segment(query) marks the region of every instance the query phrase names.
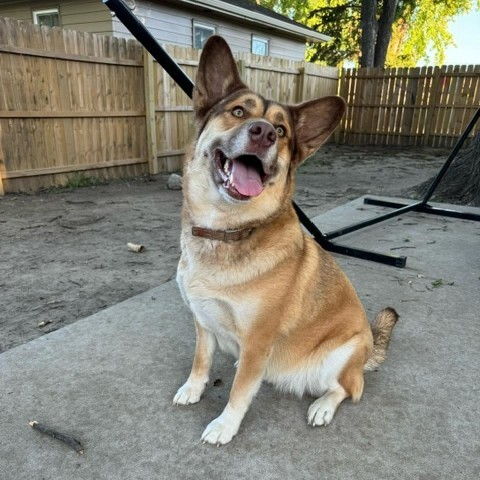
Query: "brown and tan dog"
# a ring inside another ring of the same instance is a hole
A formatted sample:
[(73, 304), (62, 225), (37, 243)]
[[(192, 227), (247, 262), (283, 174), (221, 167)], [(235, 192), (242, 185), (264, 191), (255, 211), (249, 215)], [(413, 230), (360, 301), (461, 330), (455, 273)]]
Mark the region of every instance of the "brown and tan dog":
[(229, 47), (220, 36), (209, 38), (201, 56), (194, 94), (194, 107), (197, 124), (197, 135), (193, 150), (184, 167), (184, 203), (181, 241), (182, 253), (178, 268), (177, 279), (183, 298), (194, 314), (197, 339), (194, 361), (190, 376), (174, 397), (174, 404), (186, 405), (198, 402), (206, 386), (216, 345), (238, 358), (237, 369), (229, 400), (222, 414), (208, 425), (202, 436), (203, 441), (217, 445), (229, 443), (238, 431), (240, 424), (263, 380), (300, 396), (306, 393), (318, 397), (308, 409), (308, 423), (314, 426), (329, 424), (339, 404), (350, 396), (355, 403), (362, 395), (365, 369), (375, 368), (383, 361), (392, 329), (398, 317), (394, 309), (386, 309), (379, 313), (373, 326), (369, 325), (363, 308), (352, 285), (330, 255), (320, 248), (302, 229), (292, 205), (295, 172), (298, 165), (315, 152), (334, 130), (346, 108), (340, 97), (327, 97), (288, 107), (268, 100), (250, 90), (241, 80)]

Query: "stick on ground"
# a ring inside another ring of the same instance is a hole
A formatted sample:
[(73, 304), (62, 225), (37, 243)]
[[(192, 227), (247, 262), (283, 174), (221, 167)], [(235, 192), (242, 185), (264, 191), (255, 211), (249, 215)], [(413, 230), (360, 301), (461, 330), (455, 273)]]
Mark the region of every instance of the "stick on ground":
[(84, 453), (84, 448), (80, 442), (76, 439), (70, 436), (54, 430), (47, 426), (36, 421), (32, 421), (28, 423), (32, 428), (42, 433), (60, 441), (66, 444), (77, 452), (81, 455)]

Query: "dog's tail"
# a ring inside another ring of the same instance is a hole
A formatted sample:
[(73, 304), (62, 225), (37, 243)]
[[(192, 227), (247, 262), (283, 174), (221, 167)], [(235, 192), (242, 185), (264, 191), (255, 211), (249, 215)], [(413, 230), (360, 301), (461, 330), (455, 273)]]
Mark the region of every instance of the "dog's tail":
[(372, 353), (365, 365), (364, 370), (376, 370), (385, 360), (390, 339), (392, 331), (399, 317), (398, 313), (394, 309), (389, 307), (379, 312), (371, 326), (374, 344)]

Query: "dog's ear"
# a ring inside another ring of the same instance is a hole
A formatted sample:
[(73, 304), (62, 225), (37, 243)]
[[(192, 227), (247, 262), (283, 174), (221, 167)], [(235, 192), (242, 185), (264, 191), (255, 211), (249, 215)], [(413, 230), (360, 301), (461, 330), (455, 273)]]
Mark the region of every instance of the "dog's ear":
[(207, 41), (205, 45), (200, 58), (193, 98), (194, 102), (194, 108), (197, 119), (202, 119), (211, 108), (222, 99), (237, 90), (247, 88), (241, 79), (238, 69), (231, 51), (225, 40), (219, 36), (211, 36)]
[(337, 126), (345, 110), (345, 102), (341, 97), (335, 96), (330, 96), (314, 100), (295, 106), (290, 107), (294, 124), (296, 139), (296, 148), (295, 155), (293, 160), (295, 164), (299, 164), (318, 150), (320, 146), (324, 143)]

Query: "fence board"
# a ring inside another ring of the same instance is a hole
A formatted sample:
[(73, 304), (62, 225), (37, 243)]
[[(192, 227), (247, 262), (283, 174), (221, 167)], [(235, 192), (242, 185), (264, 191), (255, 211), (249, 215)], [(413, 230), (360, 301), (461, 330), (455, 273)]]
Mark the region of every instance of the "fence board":
[[(109, 178), (181, 169), (186, 146), (196, 133), (191, 101), (155, 61), (149, 73), (145, 69), (143, 47), (137, 41), (47, 27), (0, 18), (0, 195), (9, 191), (37, 189), (65, 183), (74, 172)], [(337, 69), (302, 62), (243, 53), (236, 56), (244, 81), (261, 94), (276, 101), (292, 104), (339, 92), (347, 101), (347, 111), (334, 137), (337, 142), (353, 144), (452, 146), (480, 104), (480, 66), (428, 67), (409, 69), (344, 69), (340, 76)], [(192, 80), (196, 75), (200, 51), (177, 46), (166, 46), (167, 50)], [(471, 135), (480, 130), (478, 124)]]
[[(67, 182), (71, 171), (110, 178), (128, 175), (179, 170), (186, 144), (193, 139), (195, 127), (191, 100), (155, 62), (146, 79), (142, 46), (136, 41), (88, 33), (36, 26), (29, 23), (0, 18), (0, 173), (1, 177), (0, 192), (43, 188)], [(243, 64), (247, 83), (267, 97), (283, 102), (295, 103), (319, 96), (338, 93), (338, 70), (282, 59), (276, 59), (244, 54), (237, 57)], [(195, 78), (200, 52), (196, 50), (168, 45), (167, 50), (191, 78)], [(302, 69), (304, 73), (304, 88), (299, 96), (298, 85)]]
[(139, 43), (110, 37), (38, 26), (1, 18), (0, 23), (0, 107), (1, 149), (3, 157), (2, 176), (5, 191), (37, 189), (65, 183), (73, 171), (112, 178), (130, 173), (142, 174), (148, 171), (146, 151), (146, 114), (143, 81), (143, 52)]
[(6, 174), (4, 157), (1, 139), (2, 139), (2, 125), (0, 122), (0, 196), (3, 196), (5, 193), (4, 182), (3, 180)]
[[(347, 110), (341, 124), (340, 131), (336, 136), (338, 142), (355, 145), (364, 144), (405, 146), (412, 145), (419, 145), (435, 147), (451, 147), (463, 131), (480, 104), (480, 66), (444, 66), (439, 67), (404, 68), (398, 69), (343, 69), (340, 78), (340, 91), (347, 102)], [(477, 124), (469, 138), (473, 137), (480, 129), (480, 124)]]

